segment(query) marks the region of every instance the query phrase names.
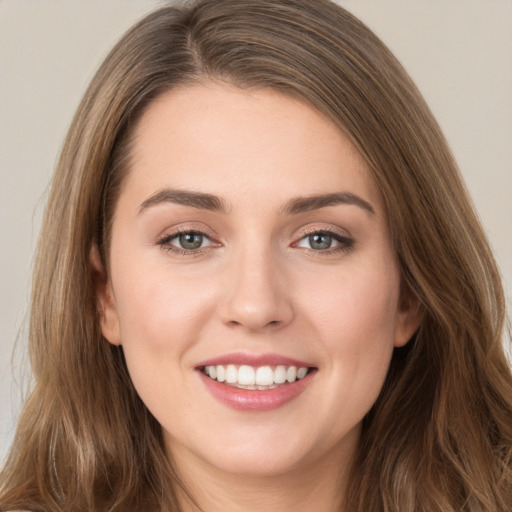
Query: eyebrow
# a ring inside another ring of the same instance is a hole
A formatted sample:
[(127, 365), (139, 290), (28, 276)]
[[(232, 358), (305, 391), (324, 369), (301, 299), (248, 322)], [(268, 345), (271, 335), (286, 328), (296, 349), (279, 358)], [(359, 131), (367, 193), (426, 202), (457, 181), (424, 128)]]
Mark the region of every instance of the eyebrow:
[(296, 214), (310, 211), (322, 208), (341, 204), (346, 205), (353, 205), (362, 208), (374, 216), (375, 211), (371, 204), (355, 194), (348, 192), (340, 192), (338, 193), (333, 193), (294, 198), (287, 203), (283, 209), (284, 214)]
[(203, 209), (222, 213), (226, 213), (228, 209), (225, 201), (218, 197), (210, 194), (183, 190), (169, 189), (165, 189), (156, 193), (144, 201), (139, 208), (139, 214), (151, 207), (161, 204), (168, 203), (172, 203), (186, 206), (190, 206), (199, 209)]
[[(225, 201), (221, 197), (206, 193), (184, 190), (169, 189), (167, 188), (157, 192), (142, 203), (139, 209), (139, 214), (148, 209), (154, 206), (167, 203), (171, 203), (222, 213), (227, 213), (229, 209)], [(373, 215), (376, 212), (370, 203), (355, 194), (348, 192), (333, 193), (294, 198), (287, 202), (281, 212), (286, 215), (293, 215), (341, 204), (358, 206)]]

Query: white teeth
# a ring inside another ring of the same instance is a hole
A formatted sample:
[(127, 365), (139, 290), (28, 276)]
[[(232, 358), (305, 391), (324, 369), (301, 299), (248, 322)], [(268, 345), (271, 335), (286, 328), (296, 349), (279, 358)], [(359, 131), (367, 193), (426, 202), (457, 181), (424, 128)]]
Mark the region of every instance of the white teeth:
[(260, 386), (271, 386), (274, 382), (274, 372), (270, 366), (265, 366), (263, 367), (259, 367), (256, 372), (256, 384)]
[[(223, 366), (219, 365), (215, 367), (216, 369), (216, 379), (220, 382), (224, 382), (226, 379), (225, 373), (225, 369)], [(206, 368), (210, 368), (212, 367), (208, 367)]]
[(290, 382), (290, 383), (295, 381), (297, 376), (297, 371), (296, 367), (292, 366), (287, 369), (286, 376), (287, 381)]
[(292, 383), (305, 377), (308, 373), (308, 367), (300, 367), (279, 365), (275, 367), (268, 366), (254, 367), (247, 365), (239, 366), (231, 364), (226, 366), (222, 365), (210, 366), (204, 367), (204, 373), (212, 379), (232, 385), (243, 389), (264, 390), (273, 389), (285, 383)]
[(233, 365), (228, 365), (226, 369), (226, 382), (231, 384), (236, 383), (237, 383), (238, 379), (238, 372), (237, 368)]
[(307, 373), (307, 368), (302, 367), (297, 370), (297, 379), (301, 379), (305, 377)]
[(251, 366), (243, 365), (238, 369), (238, 384), (251, 386), (255, 384), (256, 382), (254, 369)]
[(277, 384), (282, 384), (287, 381), (286, 380), (286, 367), (281, 365), (277, 366), (274, 372), (274, 382)]

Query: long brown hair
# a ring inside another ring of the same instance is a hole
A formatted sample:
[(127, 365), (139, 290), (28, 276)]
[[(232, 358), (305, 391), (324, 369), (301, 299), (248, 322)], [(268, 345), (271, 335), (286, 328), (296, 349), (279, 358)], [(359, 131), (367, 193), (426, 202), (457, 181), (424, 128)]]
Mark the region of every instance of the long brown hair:
[(163, 7), (142, 20), (116, 45), (95, 76), (73, 120), (55, 173), (39, 243), (34, 275), (29, 343), (35, 385), (20, 418), (15, 440), (0, 479), (0, 508), (54, 511), (180, 510), (175, 493), (180, 483), (164, 451), (160, 426), (139, 399), (130, 381), (121, 349), (106, 342), (100, 332), (90, 260), (91, 248), (95, 242), (107, 264), (111, 220), (121, 186), (129, 168), (131, 136), (138, 119), (152, 100), (172, 87), (213, 79), (243, 87), (270, 88), (302, 99), (337, 123), (364, 156), (386, 202), (392, 237), (401, 273), (403, 292), (424, 311), (420, 329), (404, 348), (396, 349), (382, 394), (364, 421), (358, 460), (354, 463), (345, 510), (363, 512), (504, 511), (512, 507), (512, 377), (503, 350), (505, 303), (498, 270), (444, 137), (419, 92), (389, 50), (361, 22), (328, 0), (204, 0), (181, 8)]

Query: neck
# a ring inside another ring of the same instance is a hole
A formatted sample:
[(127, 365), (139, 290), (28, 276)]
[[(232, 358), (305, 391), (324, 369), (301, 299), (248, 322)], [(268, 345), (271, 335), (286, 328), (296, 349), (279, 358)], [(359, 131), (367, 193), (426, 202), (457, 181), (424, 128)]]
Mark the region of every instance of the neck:
[(182, 493), (180, 497), (181, 512), (254, 512), (254, 510), (263, 510), (267, 512), (295, 512), (299, 510), (306, 512), (341, 512), (348, 476), (355, 451), (351, 453), (337, 453), (336, 457), (329, 456), (310, 462), (285, 473), (260, 476), (228, 473), (209, 467), (202, 460), (190, 465), (190, 457), (185, 468), (175, 458), (175, 462), (179, 468), (181, 477), (189, 493), (194, 498), (195, 504)]

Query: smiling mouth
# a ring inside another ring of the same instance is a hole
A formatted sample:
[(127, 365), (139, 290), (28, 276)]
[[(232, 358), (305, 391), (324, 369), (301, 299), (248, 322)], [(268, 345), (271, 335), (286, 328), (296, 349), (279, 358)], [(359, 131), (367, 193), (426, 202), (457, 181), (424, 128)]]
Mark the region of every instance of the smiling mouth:
[(226, 365), (210, 365), (202, 367), (201, 370), (206, 376), (215, 381), (239, 389), (267, 391), (291, 384), (305, 377), (314, 370), (314, 368), (282, 365), (272, 366), (261, 366), (255, 367), (247, 365), (239, 365), (230, 364)]

